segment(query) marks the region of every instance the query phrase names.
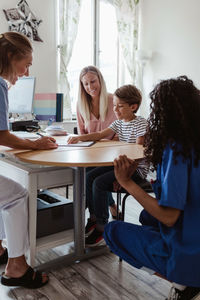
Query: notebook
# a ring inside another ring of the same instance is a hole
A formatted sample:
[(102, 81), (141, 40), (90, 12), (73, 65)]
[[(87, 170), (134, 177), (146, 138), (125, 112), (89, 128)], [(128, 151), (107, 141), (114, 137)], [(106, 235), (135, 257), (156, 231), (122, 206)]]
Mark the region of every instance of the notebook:
[(89, 147), (95, 143), (94, 141), (79, 142), (75, 144), (67, 144), (67, 140), (64, 141), (64, 140), (60, 141), (57, 141), (57, 143), (59, 146), (60, 147)]

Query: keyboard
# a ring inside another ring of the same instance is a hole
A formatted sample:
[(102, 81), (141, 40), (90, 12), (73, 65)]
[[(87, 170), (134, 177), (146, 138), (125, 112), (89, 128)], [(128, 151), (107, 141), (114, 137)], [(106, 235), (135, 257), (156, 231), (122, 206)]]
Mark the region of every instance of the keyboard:
[(20, 138), (35, 139), (40, 137), (36, 134), (36, 133), (24, 131), (11, 131), (11, 133)]

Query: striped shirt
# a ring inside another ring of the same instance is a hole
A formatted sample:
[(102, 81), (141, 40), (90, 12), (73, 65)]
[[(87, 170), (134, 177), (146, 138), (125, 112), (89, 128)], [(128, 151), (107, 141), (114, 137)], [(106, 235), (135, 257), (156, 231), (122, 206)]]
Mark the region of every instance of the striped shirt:
[[(124, 122), (123, 120), (117, 120), (112, 123), (109, 127), (111, 129), (118, 135), (120, 141), (131, 143), (136, 143), (136, 141), (137, 137), (144, 136), (146, 131), (147, 123), (146, 119), (142, 117), (138, 116), (136, 116), (136, 118), (128, 122)], [(138, 165), (137, 170), (139, 174), (142, 178), (145, 178), (148, 172), (149, 168), (149, 167), (147, 163), (144, 159), (140, 161)]]

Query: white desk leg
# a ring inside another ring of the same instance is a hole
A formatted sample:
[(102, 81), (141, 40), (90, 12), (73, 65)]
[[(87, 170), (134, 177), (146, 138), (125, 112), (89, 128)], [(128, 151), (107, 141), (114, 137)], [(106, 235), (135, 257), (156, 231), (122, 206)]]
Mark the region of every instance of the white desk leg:
[(27, 187), (29, 195), (29, 200), (28, 202), (29, 206), (28, 212), (29, 210), (29, 244), (30, 246), (29, 251), (28, 262), (33, 268), (35, 265), (36, 245), (36, 232), (37, 212), (37, 175), (35, 174), (29, 174), (28, 179), (28, 183)]
[(74, 232), (75, 250), (75, 254), (78, 260), (84, 255), (85, 241), (85, 188), (85, 168), (77, 167), (79, 168), (74, 168), (74, 180), (73, 191), (73, 195), (74, 203), (73, 201), (74, 209)]

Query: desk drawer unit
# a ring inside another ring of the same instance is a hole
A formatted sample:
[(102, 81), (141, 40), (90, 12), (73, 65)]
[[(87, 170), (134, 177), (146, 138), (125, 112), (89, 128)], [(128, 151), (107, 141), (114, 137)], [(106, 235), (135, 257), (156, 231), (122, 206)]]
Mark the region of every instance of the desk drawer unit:
[(70, 229), (74, 228), (73, 211), (73, 203), (72, 201), (47, 190), (44, 190), (38, 194), (37, 201), (37, 238), (38, 238), (59, 232)]

